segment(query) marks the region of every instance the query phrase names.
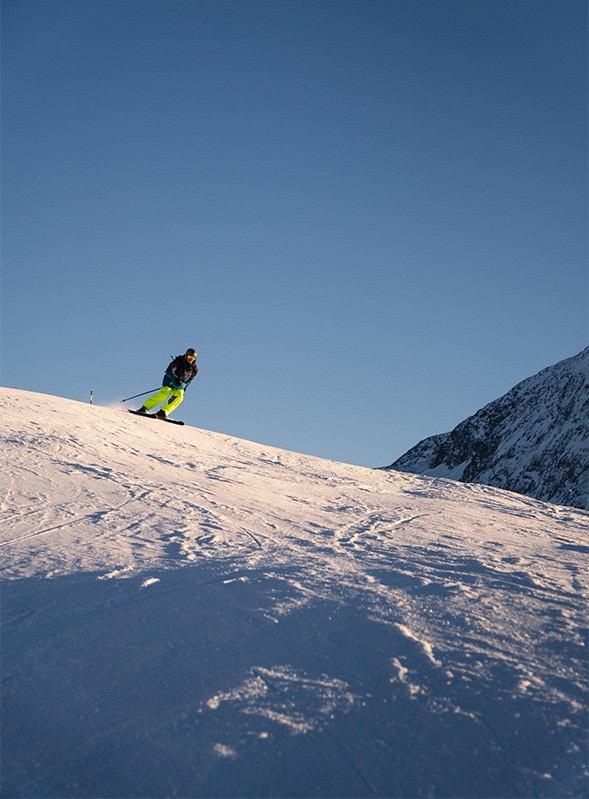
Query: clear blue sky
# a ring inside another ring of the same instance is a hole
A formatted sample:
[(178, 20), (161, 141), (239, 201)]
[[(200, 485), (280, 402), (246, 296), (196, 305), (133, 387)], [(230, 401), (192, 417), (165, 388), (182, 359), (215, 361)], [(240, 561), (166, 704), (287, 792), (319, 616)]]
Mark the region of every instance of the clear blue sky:
[(158, 385), (170, 356), (195, 346), (201, 372), (175, 415), (189, 424), (297, 451), (367, 466), (386, 465), (427, 435), (444, 432), (533, 373), (581, 350), (587, 343), (587, 11), (583, 0), (2, 0), (2, 384), (86, 401), (92, 388), (96, 404), (108, 404)]

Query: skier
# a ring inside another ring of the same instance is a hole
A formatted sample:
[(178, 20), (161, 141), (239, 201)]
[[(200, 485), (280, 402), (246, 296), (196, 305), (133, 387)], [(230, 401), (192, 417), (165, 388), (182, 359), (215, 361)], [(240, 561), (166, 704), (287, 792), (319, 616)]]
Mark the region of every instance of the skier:
[(158, 410), (155, 415), (160, 418), (166, 419), (169, 414), (179, 406), (184, 397), (184, 392), (197, 374), (199, 369), (196, 364), (197, 352), (194, 348), (188, 348), (184, 355), (175, 356), (167, 368), (163, 380), (162, 388), (147, 399), (137, 413), (146, 414), (157, 405), (165, 402), (165, 409)]

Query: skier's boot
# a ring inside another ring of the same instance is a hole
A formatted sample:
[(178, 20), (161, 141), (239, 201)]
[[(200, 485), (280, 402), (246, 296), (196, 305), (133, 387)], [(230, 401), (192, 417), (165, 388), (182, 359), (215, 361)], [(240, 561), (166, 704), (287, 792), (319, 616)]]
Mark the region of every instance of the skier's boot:
[(136, 413), (141, 414), (147, 414), (147, 409), (144, 407), (146, 406), (143, 406), (137, 410)]
[(155, 415), (156, 417), (161, 419), (165, 419), (167, 418), (167, 414), (161, 409), (157, 411)]

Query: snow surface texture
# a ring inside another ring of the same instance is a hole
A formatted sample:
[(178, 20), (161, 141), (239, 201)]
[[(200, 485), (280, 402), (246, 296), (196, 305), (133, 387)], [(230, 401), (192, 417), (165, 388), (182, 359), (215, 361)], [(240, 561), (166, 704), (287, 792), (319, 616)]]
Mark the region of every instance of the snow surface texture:
[(580, 508), (589, 509), (589, 346), (576, 356), (564, 360), (521, 382), (504, 396), (488, 405), (458, 425), (452, 432), (429, 437), (415, 446), (387, 468), (495, 486), (544, 500), (563, 504), (570, 490), (571, 494), (570, 505)]
[(352, 466), (288, 452), (188, 427), (177, 427), (114, 410), (21, 391), (0, 389), (2, 612), (2, 793), (3, 797), (578, 797), (587, 796), (587, 512), (544, 503), (486, 486)]

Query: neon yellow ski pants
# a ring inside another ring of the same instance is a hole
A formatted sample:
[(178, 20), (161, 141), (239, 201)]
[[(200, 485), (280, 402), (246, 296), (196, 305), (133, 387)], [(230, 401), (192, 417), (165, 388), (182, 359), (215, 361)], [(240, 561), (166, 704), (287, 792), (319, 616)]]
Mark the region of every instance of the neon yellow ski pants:
[(167, 415), (177, 408), (183, 400), (184, 396), (184, 390), (180, 388), (174, 388), (163, 386), (160, 390), (148, 398), (142, 405), (149, 411), (162, 402), (166, 402), (165, 406), (163, 409)]

